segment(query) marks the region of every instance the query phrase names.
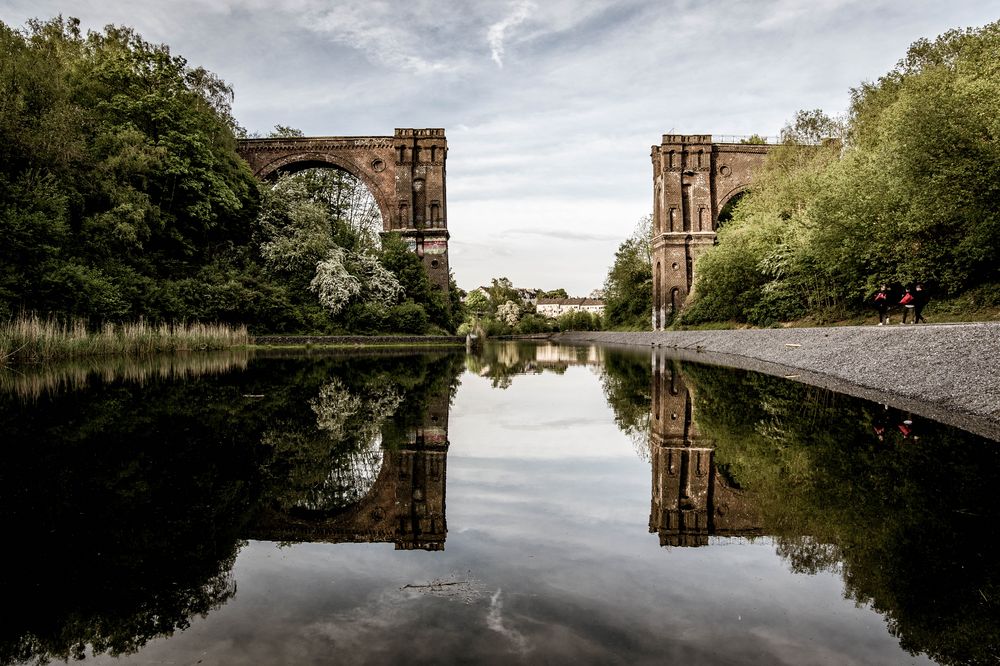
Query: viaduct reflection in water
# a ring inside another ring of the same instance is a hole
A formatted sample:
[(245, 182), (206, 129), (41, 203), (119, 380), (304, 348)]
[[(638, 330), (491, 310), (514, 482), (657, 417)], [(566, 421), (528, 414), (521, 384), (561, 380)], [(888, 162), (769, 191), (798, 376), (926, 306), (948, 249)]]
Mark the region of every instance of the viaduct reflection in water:
[[(410, 405), (414, 412), (403, 427), (390, 418), (384, 422), (370, 451), (378, 455), (377, 473), (366, 479), (364, 474), (348, 474), (340, 480), (360, 497), (355, 501), (332, 510), (302, 502), (292, 503), (273, 502), (261, 510), (246, 534), (248, 538), (282, 542), (367, 543), (390, 542), (399, 550), (443, 550), (447, 534), (446, 505), (446, 480), (451, 382), (445, 382), (423, 393), (421, 400)], [(465, 359), (470, 370), (491, 380), (496, 388), (509, 387), (514, 376), (547, 372), (563, 373), (570, 365), (601, 366), (604, 351), (597, 347), (580, 348), (529, 343), (508, 343), (489, 346), (485, 352)]]
[(652, 468), (652, 493), (649, 531), (659, 535), (660, 546), (697, 546), (707, 544), (710, 536), (756, 536), (762, 533), (760, 520), (751, 496), (730, 484), (715, 465), (715, 442), (700, 432), (695, 415), (693, 388), (685, 379), (679, 362), (670, 360), (660, 355), (653, 355), (652, 400), (649, 443)]
[[(334, 512), (296, 506), (284, 510), (271, 506), (264, 508), (248, 532), (248, 538), (264, 540), (339, 543), (343, 542), (360, 543), (393, 542), (397, 550), (443, 550), (447, 532), (445, 511), (446, 467), (448, 446), (449, 384), (444, 384), (426, 398), (417, 420), (400, 429), (389, 426), (382, 427), (378, 445), (380, 460), (377, 475), (361, 500), (339, 511)], [(360, 479), (348, 477), (347, 483), (357, 483)]]

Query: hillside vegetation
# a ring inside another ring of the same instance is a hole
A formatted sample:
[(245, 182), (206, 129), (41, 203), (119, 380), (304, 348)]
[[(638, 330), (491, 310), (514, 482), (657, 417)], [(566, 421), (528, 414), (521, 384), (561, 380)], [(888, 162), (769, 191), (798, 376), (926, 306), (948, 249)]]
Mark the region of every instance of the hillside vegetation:
[(876, 81), (854, 88), (849, 116), (839, 122), (818, 111), (800, 112), (784, 131), (784, 143), (772, 149), (750, 192), (736, 207), (732, 219), (719, 230), (717, 246), (697, 261), (695, 291), (681, 318), (682, 325), (724, 321), (764, 326), (804, 318), (819, 322), (852, 318), (865, 311), (870, 295), (884, 282), (899, 288), (920, 282), (928, 286), (934, 300), (963, 301), (987, 310), (1000, 305), (1000, 131), (1000, 22), (976, 29), (952, 30), (933, 41), (917, 40), (894, 69)]

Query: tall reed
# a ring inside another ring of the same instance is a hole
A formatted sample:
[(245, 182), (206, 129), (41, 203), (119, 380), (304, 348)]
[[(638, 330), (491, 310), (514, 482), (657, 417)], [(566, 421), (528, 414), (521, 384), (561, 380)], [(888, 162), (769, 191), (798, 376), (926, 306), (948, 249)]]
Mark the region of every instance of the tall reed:
[(250, 344), (251, 339), (245, 326), (236, 327), (220, 324), (168, 324), (152, 325), (141, 319), (135, 322), (119, 324), (105, 324), (98, 332), (89, 331), (84, 321), (77, 319), (63, 321), (31, 315), (24, 315), (0, 324), (0, 367), (17, 363), (40, 363), (93, 356), (116, 355), (135, 357), (164, 352), (226, 349)]
[(159, 354), (140, 357), (129, 357), (121, 355), (105, 355), (11, 368), (0, 368), (0, 394), (12, 394), (27, 402), (38, 400), (44, 395), (56, 395), (60, 393), (85, 389), (95, 381), (107, 383), (119, 381), (142, 385), (149, 381), (191, 378), (225, 373), (246, 368), (253, 352), (245, 347), (206, 353)]

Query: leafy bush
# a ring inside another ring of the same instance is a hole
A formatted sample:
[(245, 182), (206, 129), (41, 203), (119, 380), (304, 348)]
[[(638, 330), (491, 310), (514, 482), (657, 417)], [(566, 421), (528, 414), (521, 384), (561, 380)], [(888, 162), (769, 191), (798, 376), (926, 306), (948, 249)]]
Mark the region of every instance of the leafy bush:
[(602, 326), (601, 317), (593, 313), (582, 311), (572, 311), (560, 315), (557, 320), (557, 326), (560, 331), (594, 331), (601, 330)]
[(395, 306), (389, 310), (387, 319), (393, 322), (393, 329), (400, 332), (415, 334), (423, 334), (427, 332), (429, 324), (429, 319), (426, 311), (422, 305), (410, 301)]

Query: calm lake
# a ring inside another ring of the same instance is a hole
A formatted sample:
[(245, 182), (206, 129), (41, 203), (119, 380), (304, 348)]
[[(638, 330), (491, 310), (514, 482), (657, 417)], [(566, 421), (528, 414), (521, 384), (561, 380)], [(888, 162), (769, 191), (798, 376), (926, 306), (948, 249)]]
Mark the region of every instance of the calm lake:
[(496, 342), (477, 355), (453, 352), (251, 353), (178, 357), (0, 374), (0, 515), (7, 545), (0, 581), (7, 616), (0, 629), (0, 663), (253, 664), (518, 663), (683, 664), (1000, 664), (1000, 562), (989, 536), (1000, 520), (1000, 443), (880, 405), (774, 377), (676, 361), (658, 352)]

